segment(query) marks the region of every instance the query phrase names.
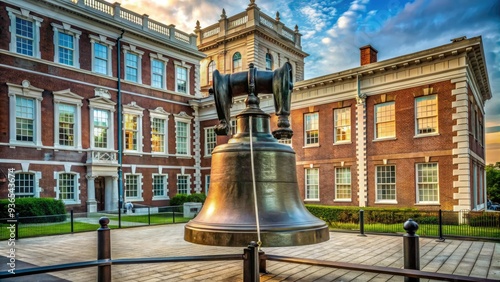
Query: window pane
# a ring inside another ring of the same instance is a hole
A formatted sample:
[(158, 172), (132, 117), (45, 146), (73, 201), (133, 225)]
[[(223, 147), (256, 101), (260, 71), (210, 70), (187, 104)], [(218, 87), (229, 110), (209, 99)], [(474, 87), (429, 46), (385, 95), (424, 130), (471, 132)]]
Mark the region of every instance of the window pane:
[(216, 67), (215, 62), (216, 61), (211, 61), (208, 66), (208, 81), (210, 85), (212, 85), (213, 75), (213, 73)]
[(184, 122), (178, 122), (180, 121), (176, 122), (176, 144), (177, 154), (186, 155), (188, 154), (188, 124)]
[(319, 200), (319, 170), (317, 169), (307, 169), (305, 170), (306, 176), (306, 187), (305, 196), (306, 200)]
[(319, 114), (317, 113), (314, 113), (310, 114), (306, 114), (304, 117), (305, 139), (305, 143), (306, 145), (317, 144), (319, 143), (319, 137), (318, 122)]
[(159, 60), (153, 60), (152, 67), (152, 85), (153, 87), (162, 88), (164, 87), (164, 73), (165, 67), (163, 62)]
[(17, 198), (28, 197), (34, 197), (35, 185), (35, 175), (32, 173), (16, 173), (15, 175), (15, 179), (14, 183), (15, 187), (15, 197)]
[(166, 196), (165, 193), (166, 176), (162, 175), (154, 175), (153, 178), (153, 196)]
[(74, 38), (72, 35), (61, 32), (58, 33), (59, 38), (58, 47), (59, 63), (65, 64), (68, 65), (73, 65), (74, 43)]
[(125, 194), (126, 198), (138, 198), (139, 182), (139, 175), (132, 175), (128, 174), (130, 175), (126, 175), (125, 182)]
[(187, 69), (182, 67), (176, 67), (176, 78), (177, 92), (186, 93), (187, 93)]
[(238, 52), (233, 55), (233, 72), (236, 72), (241, 71), (242, 67), (242, 58), (240, 53)]
[(213, 150), (216, 146), (216, 136), (214, 128), (207, 128), (205, 131), (205, 155), (211, 155), (211, 154)]
[(335, 137), (335, 142), (346, 141), (350, 141), (351, 139), (351, 127), (350, 108), (343, 108), (341, 109), (337, 109), (334, 111), (334, 115)]
[(391, 165), (392, 166), (377, 166), (376, 169), (377, 194), (377, 201), (390, 200), (396, 200), (396, 173), (395, 166)]
[(94, 43), (94, 71), (103, 74), (107, 74), (108, 72), (107, 66), (108, 56), (108, 50), (107, 46), (98, 43)]
[(24, 55), (33, 56), (34, 51), (34, 23), (30, 21), (20, 18), (16, 18), (16, 52)]
[(437, 95), (432, 95), (428, 96), (420, 97), (416, 98), (416, 108), (417, 130), (416, 134), (422, 134), (433, 133), (437, 132), (438, 127), (437, 106)]
[(336, 189), (335, 190), (335, 198), (338, 199), (351, 199), (351, 172), (350, 168), (336, 168), (335, 171), (336, 171), (335, 180)]
[(152, 151), (155, 152), (165, 152), (165, 119), (155, 118), (153, 118), (152, 125)]
[(108, 131), (109, 127), (108, 122), (109, 124), (109, 112), (105, 110), (94, 109), (93, 114), (94, 112), (94, 117), (93, 121), (94, 125), (94, 147), (101, 148), (107, 148)]
[(186, 175), (178, 175), (177, 178), (177, 194), (188, 194), (188, 176)]
[(126, 114), (124, 116), (124, 132), (125, 136), (124, 138), (125, 146), (125, 150), (137, 150), (138, 126), (138, 115)]
[(74, 136), (75, 120), (76, 106), (72, 105), (63, 104), (59, 104), (59, 144), (65, 146), (74, 146)]
[(271, 71), (273, 67), (273, 62), (271, 54), (267, 53), (266, 54), (266, 70)]
[(387, 103), (375, 105), (375, 110), (376, 132), (376, 138), (380, 138), (395, 137), (395, 104), (396, 103), (392, 102)]
[(75, 197), (75, 181), (76, 175), (67, 173), (61, 173), (63, 174), (59, 174), (58, 184), (59, 190), (59, 199), (64, 200), (76, 200)]
[(438, 163), (427, 163), (423, 164), (417, 164), (417, 170), (418, 202), (439, 202), (439, 191), (438, 182), (439, 184), (438, 175)]
[(130, 81), (137, 82), (138, 82), (138, 66), (139, 58), (137, 54), (130, 53), (126, 53), (125, 60), (126, 66), (125, 75), (125, 79)]
[(31, 98), (27, 98), (18, 96), (16, 96), (16, 140), (21, 141), (34, 141), (35, 102), (35, 100)]

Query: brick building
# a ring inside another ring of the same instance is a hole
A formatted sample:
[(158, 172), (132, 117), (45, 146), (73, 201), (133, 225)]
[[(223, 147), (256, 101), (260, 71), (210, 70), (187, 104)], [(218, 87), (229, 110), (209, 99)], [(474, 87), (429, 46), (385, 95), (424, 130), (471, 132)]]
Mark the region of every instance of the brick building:
[[(295, 27), (295, 41), (278, 33), (280, 22), (261, 15), (252, 0), (246, 12), (228, 18), (223, 14), (219, 23), (202, 29), (197, 28), (199, 49), (208, 54), (206, 62), (214, 63), (222, 73), (248, 70), (233, 62), (219, 67), (220, 59), (214, 60), (215, 54), (227, 54), (218, 49), (222, 38), (240, 38), (224, 41), (226, 50), (253, 50), (246, 53), (246, 63), (253, 62), (258, 68), (273, 70), (284, 63), (267, 65), (263, 54), (275, 54), (286, 53), (301, 54), (293, 65), (296, 73), (292, 103), (291, 123), (294, 134), (292, 140), (285, 140), (295, 149), (299, 189), (306, 203), (347, 206), (402, 207), (414, 207), (423, 209), (468, 210), (484, 209), (486, 196), (485, 179), (484, 104), (491, 96), (481, 38), (456, 38), (449, 44), (383, 61), (377, 61), (378, 50), (369, 45), (360, 48), (360, 67), (302, 81), (301, 61), (307, 54), (300, 50), (300, 35)], [(209, 97), (197, 101), (206, 159), (202, 161), (202, 173), (208, 181), (210, 170), (210, 148), (228, 141), (225, 137), (214, 137), (212, 128), (217, 123), (213, 99)], [(274, 112), (272, 96), (260, 95), (262, 108), (269, 113)], [(235, 97), (232, 112), (233, 117), (244, 108), (243, 97)], [(202, 81), (214, 68), (202, 62), (201, 73)], [(228, 23), (241, 23), (242, 28), (226, 27)], [(249, 34), (256, 34), (255, 39), (242, 41)], [(260, 36), (259, 31), (269, 35)]]
[[(378, 51), (371, 46), (360, 47), (360, 67), (304, 81), (304, 59), (308, 54), (302, 51), (299, 27), (289, 28), (281, 24), (278, 13), (274, 19), (262, 13), (253, 0), (244, 12), (230, 17), (223, 12), (218, 23), (203, 28), (198, 24), (194, 34), (188, 34), (123, 8), (118, 4), (96, 1), (20, 1), (8, 0), (0, 2), (1, 23), (0, 58), (0, 102), (7, 106), (0, 113), (0, 180), (11, 167), (16, 170), (16, 191), (18, 196), (50, 197), (63, 199), (68, 207), (80, 211), (112, 210), (117, 208), (120, 195), (127, 201), (155, 206), (167, 205), (170, 198), (178, 193), (209, 192), (211, 152), (216, 145), (227, 142), (229, 137), (215, 135), (213, 128), (218, 123), (213, 98), (205, 94), (211, 86), (211, 74), (216, 68), (223, 73), (246, 71), (250, 62), (261, 70), (274, 70), (289, 61), (292, 65), (295, 79), (291, 120), (294, 138), (281, 141), (290, 144), (296, 152), (299, 190), (305, 202), (348, 206), (411, 207), (448, 210), (483, 209), (485, 201), (484, 103), (491, 97), (481, 37), (454, 39), (452, 43), (384, 61), (377, 61)], [(261, 108), (270, 114), (274, 111), (272, 94), (261, 94)], [(244, 109), (244, 96), (234, 97), (232, 117)], [(0, 197), (6, 197), (7, 182), (0, 182)]]
[[(123, 8), (118, 3), (112, 4), (99, 1), (9, 1), (0, 1), (0, 32), (2, 36), (0, 42), (0, 101), (4, 106), (0, 113), (0, 172), (5, 179), (8, 169), (15, 169), (16, 197), (50, 197), (62, 199), (69, 209), (73, 208), (78, 211), (117, 210), (119, 196), (124, 195), (125, 200), (156, 206), (166, 206), (171, 196), (179, 192), (197, 191), (200, 174), (196, 161), (199, 157), (199, 144), (191, 141), (199, 138), (196, 110), (188, 104), (191, 99), (201, 97), (199, 83), (199, 63), (206, 56), (197, 50), (195, 35), (186, 33)], [(0, 184), (0, 197), (7, 196), (7, 182)]]

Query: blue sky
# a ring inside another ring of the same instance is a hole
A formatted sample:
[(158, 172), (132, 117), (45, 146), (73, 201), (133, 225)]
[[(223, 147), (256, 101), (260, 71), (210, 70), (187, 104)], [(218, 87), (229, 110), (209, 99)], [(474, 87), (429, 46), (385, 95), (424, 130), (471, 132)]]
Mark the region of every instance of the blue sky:
[[(292, 0), (255, 0), (262, 12), (274, 17), (279, 10), (281, 21), (291, 29), (297, 24), (302, 35), (302, 49), (311, 55), (305, 60), (305, 79), (311, 78), (353, 68), (359, 66), (359, 47), (369, 44), (378, 50), (378, 60), (380, 61), (450, 43), (450, 39), (464, 36), (468, 38), (482, 36), (484, 50), (493, 99), (486, 101), (486, 163), (500, 162), (500, 0), (415, 0), (411, 1), (397, 0), (349, 0), (345, 1), (315, 0), (302, 1)], [(186, 32), (192, 32), (198, 19), (202, 28), (218, 22), (223, 8), (228, 16), (242, 12), (250, 2), (246, 0), (121, 0), (121, 6), (141, 14), (148, 14), (150, 18), (168, 24), (174, 24), (179, 29)]]

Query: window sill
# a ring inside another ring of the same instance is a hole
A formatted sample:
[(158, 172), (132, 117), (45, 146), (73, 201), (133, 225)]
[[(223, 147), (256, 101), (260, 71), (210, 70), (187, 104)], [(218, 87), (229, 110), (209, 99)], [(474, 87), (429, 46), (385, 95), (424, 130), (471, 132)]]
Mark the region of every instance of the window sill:
[(63, 203), (66, 205), (77, 205), (81, 204), (81, 201), (67, 200), (63, 200)]
[(37, 150), (41, 150), (43, 146), (37, 145), (33, 142), (26, 142), (12, 141), (9, 143), (9, 147), (11, 148), (22, 147), (36, 148)]
[(398, 202), (396, 201), (375, 201), (374, 204), (398, 204)]
[(341, 203), (349, 203), (353, 201), (350, 199), (334, 199), (333, 203), (334, 202)]
[(160, 153), (151, 153), (151, 155), (153, 158), (156, 157), (168, 158), (169, 156), (168, 154)]
[(388, 137), (386, 138), (380, 138), (372, 140), (372, 142), (376, 142), (387, 141), (393, 141), (398, 139), (395, 137)]
[(142, 152), (138, 152), (124, 151), (124, 153), (122, 154), (127, 155), (134, 156), (138, 156), (142, 157), (143, 156)]
[(311, 148), (317, 148), (321, 146), (318, 144), (313, 144), (311, 145), (306, 145), (301, 148), (305, 148), (303, 149)]
[(126, 202), (130, 201), (131, 202), (139, 202), (144, 201), (142, 197), (140, 198), (138, 198), (126, 197)]
[(416, 206), (440, 206), (441, 204), (437, 202), (434, 202), (430, 203), (415, 203)]
[(435, 133), (421, 134), (416, 135), (412, 138), (422, 138), (429, 137), (438, 136), (440, 135), (439, 131), (438, 133)]
[(153, 196), (152, 200), (154, 201), (157, 200), (169, 200), (171, 199), (167, 196)]
[(313, 202), (318, 202), (321, 200), (317, 199), (304, 199), (304, 201)]
[(205, 155), (204, 158), (207, 159), (211, 158), (213, 156), (211, 155)]
[(343, 141), (341, 142), (337, 142), (333, 143), (334, 146), (341, 145), (348, 145), (353, 143), (350, 141)]
[(193, 157), (189, 155), (175, 155), (176, 158), (183, 159), (190, 159)]

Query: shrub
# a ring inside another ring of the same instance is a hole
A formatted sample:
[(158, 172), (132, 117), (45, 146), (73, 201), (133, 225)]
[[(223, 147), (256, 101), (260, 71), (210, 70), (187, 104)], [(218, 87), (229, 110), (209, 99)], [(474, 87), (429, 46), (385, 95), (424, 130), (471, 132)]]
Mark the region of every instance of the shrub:
[(473, 227), (496, 227), (500, 228), (500, 213), (479, 211), (481, 212), (470, 212), (469, 215), (469, 225)]
[(197, 193), (189, 195), (185, 194), (178, 194), (171, 199), (170, 201), (170, 205), (173, 206), (177, 206), (182, 205), (187, 202), (199, 202), (203, 204), (205, 202), (206, 196), (205, 194)]
[[(31, 223), (56, 222), (65, 221), (67, 216), (64, 203), (60, 200), (56, 200), (52, 198), (16, 198), (15, 205), (15, 212), (19, 214), (20, 222), (25, 223)], [(6, 199), (2, 199), (0, 202), (0, 218), (9, 218), (8, 205), (11, 203)], [(24, 218), (26, 217), (32, 217), (30, 218)]]

